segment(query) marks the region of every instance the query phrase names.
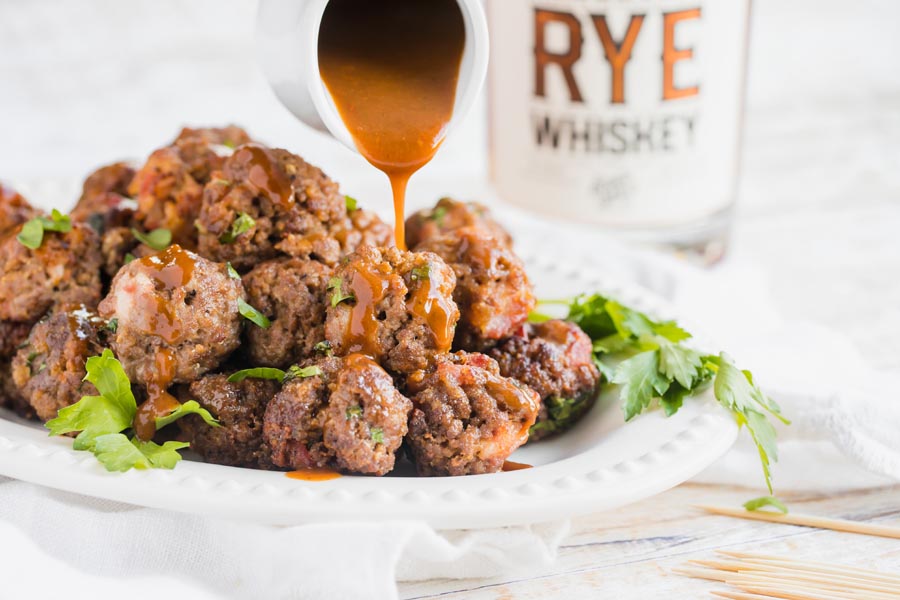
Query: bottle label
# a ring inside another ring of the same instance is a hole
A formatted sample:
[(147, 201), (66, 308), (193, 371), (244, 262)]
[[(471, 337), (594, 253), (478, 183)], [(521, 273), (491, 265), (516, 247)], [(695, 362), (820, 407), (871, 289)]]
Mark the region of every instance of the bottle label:
[(610, 226), (652, 228), (689, 224), (715, 214), (733, 203), (738, 164), (749, 0), (491, 0), (488, 6), (492, 40), (490, 90), (492, 174), (499, 191), (506, 200), (533, 209)]

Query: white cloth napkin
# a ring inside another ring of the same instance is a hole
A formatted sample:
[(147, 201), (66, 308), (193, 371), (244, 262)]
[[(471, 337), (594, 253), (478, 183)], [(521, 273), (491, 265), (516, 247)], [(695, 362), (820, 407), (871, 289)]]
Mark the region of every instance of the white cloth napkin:
[[(396, 581), (512, 575), (550, 564), (569, 523), (469, 532), (436, 532), (420, 522), (389, 522), (366, 525), (327, 524), (274, 528), (141, 508), (69, 494), (0, 478), (0, 599), (24, 597), (15, 591), (28, 589), (28, 597), (56, 597), (61, 593), (77, 597), (81, 590), (126, 590), (133, 597), (154, 589), (163, 574), (167, 588), (199, 598), (216, 596), (240, 599), (397, 598)], [(702, 323), (708, 335), (754, 373), (795, 424), (780, 430), (782, 462), (775, 470), (776, 485), (785, 489), (873, 484), (885, 480), (860, 469), (900, 480), (900, 405), (883, 397), (893, 381), (868, 369), (852, 345), (839, 334), (811, 324), (784, 323), (773, 310), (763, 276), (751, 267), (730, 264), (711, 272), (699, 271), (662, 256), (629, 250), (573, 230), (562, 242), (573, 256), (590, 248), (593, 266), (620, 279), (633, 279), (673, 301), (689, 322)], [(698, 477), (704, 481), (747, 484), (747, 473), (760, 472), (755, 450), (744, 438), (729, 455)], [(512, 226), (524, 236), (547, 236), (546, 226), (513, 219)], [(44, 573), (60, 560), (72, 566), (47, 579), (42, 589), (34, 591), (34, 573)]]

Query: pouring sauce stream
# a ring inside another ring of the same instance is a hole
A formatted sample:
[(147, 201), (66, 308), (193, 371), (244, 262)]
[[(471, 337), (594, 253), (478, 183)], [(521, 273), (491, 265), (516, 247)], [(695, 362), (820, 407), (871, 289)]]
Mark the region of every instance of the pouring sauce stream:
[(432, 159), (443, 140), (452, 115), (466, 35), (463, 17), (455, 0), (331, 0), (326, 7), (320, 28), (318, 46), (320, 75), (359, 151), (369, 162), (389, 177), (394, 199), (396, 245), (404, 250), (404, 209), (407, 184), (413, 174)]

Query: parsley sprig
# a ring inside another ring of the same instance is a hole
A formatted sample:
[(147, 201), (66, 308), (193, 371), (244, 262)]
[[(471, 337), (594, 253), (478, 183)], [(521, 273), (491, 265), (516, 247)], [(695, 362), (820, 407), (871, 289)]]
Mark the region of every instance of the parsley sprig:
[(30, 220), (25, 223), (17, 236), (17, 240), (23, 245), (28, 248), (34, 250), (38, 249), (42, 244), (45, 232), (49, 231), (63, 233), (68, 233), (72, 228), (72, 223), (70, 217), (61, 213), (58, 209), (53, 209), (50, 216), (39, 216)]
[[(565, 303), (569, 310), (567, 319), (580, 326), (592, 338), (595, 364), (609, 382), (620, 385), (620, 396), (626, 422), (657, 403), (670, 416), (677, 412), (686, 398), (712, 386), (716, 400), (731, 412), (739, 425), (746, 427), (758, 449), (767, 488), (772, 491), (770, 463), (777, 460), (776, 432), (768, 417), (773, 417), (786, 424), (790, 423), (781, 413), (778, 405), (764, 394), (754, 381), (751, 373), (738, 368), (726, 353), (706, 354), (689, 345), (692, 335), (672, 321), (656, 321), (645, 314), (599, 294), (579, 296)], [(534, 314), (531, 321), (546, 320), (546, 315)]]
[[(137, 404), (131, 388), (131, 384), (121, 365), (108, 348), (101, 355), (87, 358), (85, 380), (95, 385), (99, 395), (82, 397), (77, 403), (59, 410), (58, 416), (45, 424), (52, 436), (78, 432), (73, 445), (75, 450), (92, 452), (108, 471), (127, 471), (131, 469), (164, 468), (171, 469), (182, 459), (178, 450), (189, 447), (187, 443), (170, 441), (160, 445), (150, 441), (142, 441), (133, 435), (129, 435), (137, 409)], [(212, 415), (195, 401), (191, 400), (182, 404), (156, 421), (157, 430), (189, 414), (198, 414), (209, 426), (220, 426)]]

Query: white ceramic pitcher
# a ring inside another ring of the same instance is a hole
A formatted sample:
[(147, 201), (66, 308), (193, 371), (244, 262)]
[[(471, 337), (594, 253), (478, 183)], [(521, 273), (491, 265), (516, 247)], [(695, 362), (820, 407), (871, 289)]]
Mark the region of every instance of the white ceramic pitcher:
[[(352, 150), (357, 150), (352, 138), (342, 121), (333, 101), (320, 76), (318, 62), (318, 45), (319, 29), (328, 0), (260, 0), (257, 21), (256, 44), (258, 62), (280, 101), (302, 122), (316, 129), (327, 132)], [(489, 52), (489, 41), (486, 20), (481, 0), (457, 0), (465, 25), (466, 41), (460, 70), (453, 116), (447, 129), (448, 135), (470, 110), (483, 84), (487, 71)]]

